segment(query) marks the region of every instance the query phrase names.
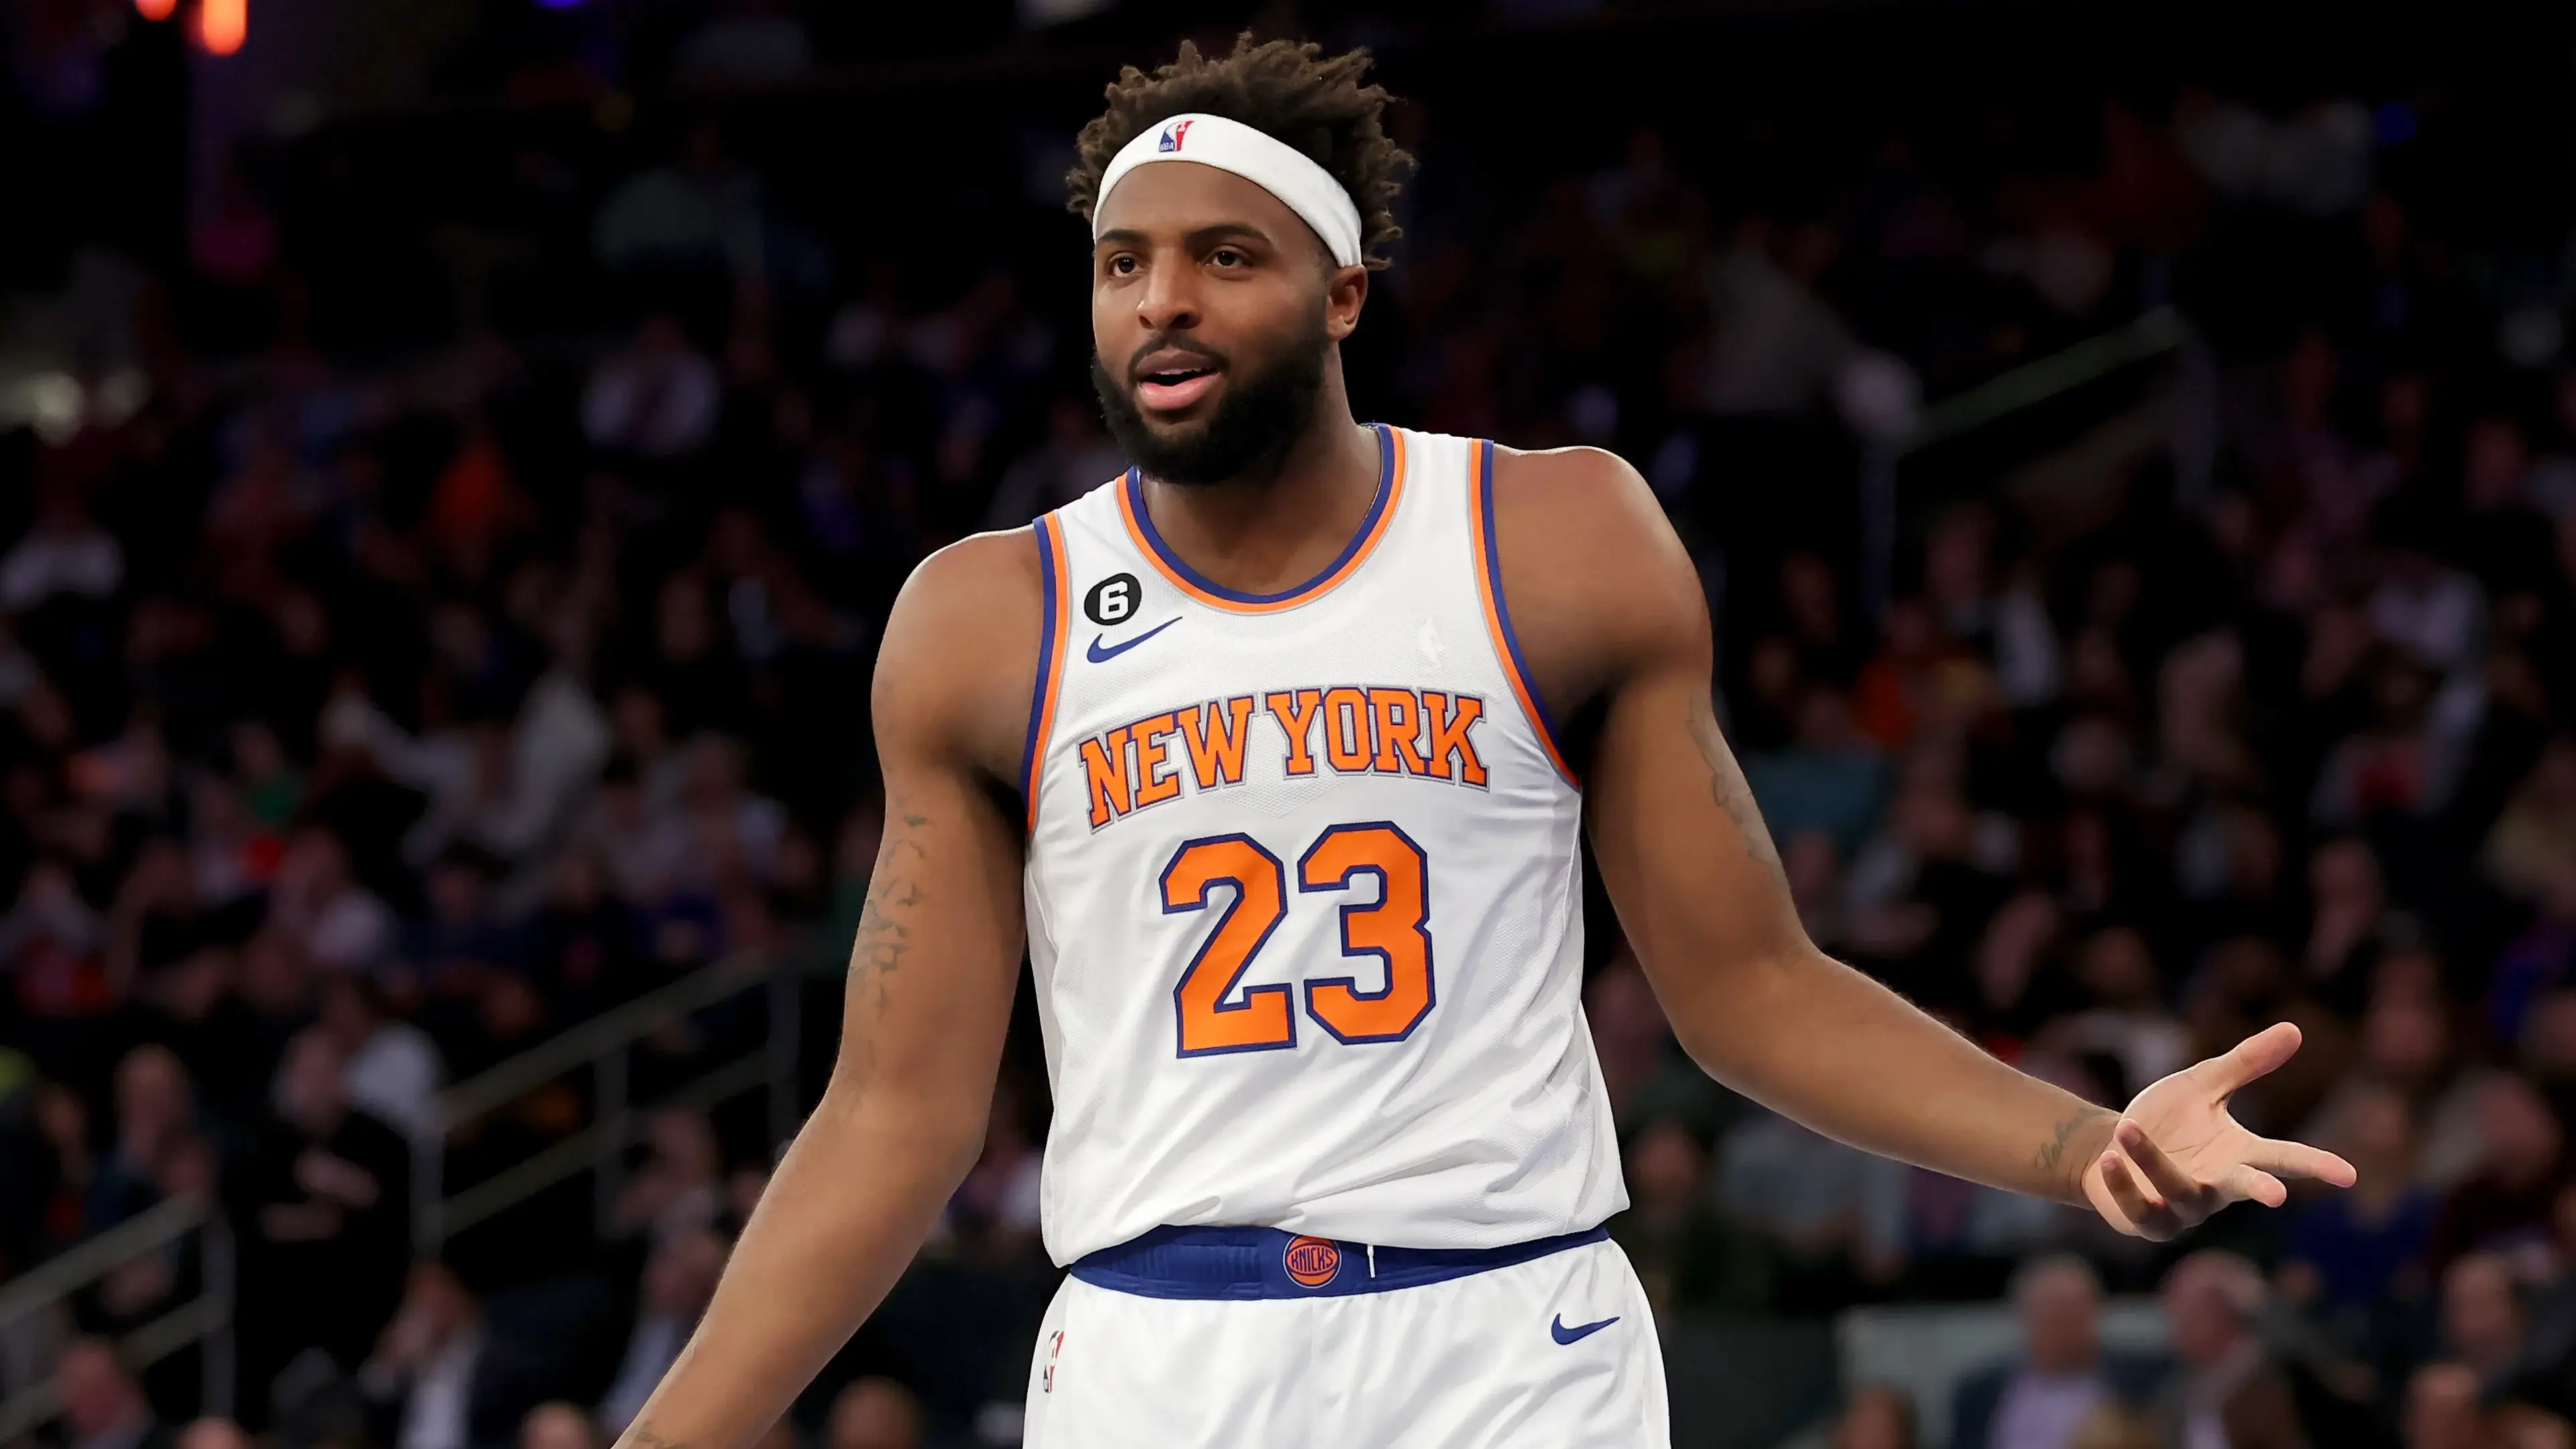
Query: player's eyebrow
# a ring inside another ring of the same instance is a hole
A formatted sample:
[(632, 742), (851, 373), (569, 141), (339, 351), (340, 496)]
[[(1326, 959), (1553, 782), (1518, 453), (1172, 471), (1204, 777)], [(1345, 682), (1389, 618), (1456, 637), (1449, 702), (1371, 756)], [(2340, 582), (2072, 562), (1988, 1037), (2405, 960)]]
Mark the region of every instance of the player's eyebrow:
[[(1248, 239), (1267, 245), (1276, 245), (1269, 234), (1257, 225), (1246, 221), (1225, 221), (1204, 226), (1186, 233), (1182, 240), (1192, 250), (1229, 237)], [(1095, 240), (1095, 247), (1112, 244), (1131, 247), (1149, 244), (1151, 239), (1146, 232), (1132, 228), (1115, 228), (1101, 233)]]

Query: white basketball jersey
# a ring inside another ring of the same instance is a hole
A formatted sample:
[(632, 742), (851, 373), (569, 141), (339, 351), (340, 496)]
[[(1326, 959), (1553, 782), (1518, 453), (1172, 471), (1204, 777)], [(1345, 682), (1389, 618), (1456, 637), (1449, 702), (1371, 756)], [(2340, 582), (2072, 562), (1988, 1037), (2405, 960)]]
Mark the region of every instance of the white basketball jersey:
[(1260, 1226), (1384, 1246), (1477, 1249), (1591, 1228), (1626, 1205), (1608, 1100), (1580, 1006), (1579, 797), (1517, 658), (1492, 546), (1491, 444), (1380, 427), (1380, 490), (1355, 539), (1321, 576), (1284, 594), (1254, 597), (1216, 586), (1162, 545), (1133, 472), (1038, 521), (1048, 609), (1028, 750), (1027, 925), (1055, 1105), (1042, 1178), (1043, 1237), (1059, 1264), (1165, 1225)]

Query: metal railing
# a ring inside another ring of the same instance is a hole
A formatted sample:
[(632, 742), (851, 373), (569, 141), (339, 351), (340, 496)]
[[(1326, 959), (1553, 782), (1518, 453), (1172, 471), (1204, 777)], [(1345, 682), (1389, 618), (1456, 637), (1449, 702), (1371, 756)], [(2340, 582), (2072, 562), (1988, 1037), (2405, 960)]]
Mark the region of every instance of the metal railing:
[[(654, 1106), (712, 1107), (758, 1088), (767, 1089), (767, 1133), (774, 1150), (793, 1134), (799, 1118), (796, 1085), (801, 1028), (799, 990), (803, 964), (790, 952), (773, 961), (730, 958), (609, 1012), (440, 1093), (433, 1126), (412, 1137), (415, 1250), (430, 1255), (451, 1238), (586, 1170), (594, 1174), (596, 1211), (603, 1228), (622, 1186), (625, 1149), (633, 1142), (641, 1115), (629, 1098), (628, 1052), (635, 1044), (701, 1011), (757, 989), (766, 992), (768, 1018), (763, 1044), (675, 1089)], [(593, 1109), (588, 1128), (448, 1197), (444, 1185), (448, 1143), (458, 1129), (564, 1076), (587, 1068), (591, 1074)]]
[[(0, 1334), (61, 1306), (74, 1295), (145, 1256), (178, 1248), (193, 1234), (198, 1235), (199, 1290), (196, 1296), (124, 1335), (116, 1344), (126, 1365), (138, 1371), (193, 1344), (204, 1344), (200, 1359), (204, 1413), (224, 1415), (231, 1412), (234, 1372), (231, 1326), (234, 1295), (233, 1243), (227, 1222), (206, 1199), (194, 1195), (173, 1198), (49, 1260), (0, 1287)], [(54, 1417), (62, 1407), (52, 1382), (39, 1380), (0, 1403), (0, 1444), (7, 1444)]]
[(2170, 306), (2159, 306), (2118, 327), (2006, 372), (1923, 409), (1910, 430), (1900, 437), (1863, 443), (1859, 480), (1860, 594), (1867, 617), (1877, 620), (1891, 600), (1898, 529), (1898, 473), (1907, 456), (1998, 422), (2134, 365), (2176, 355), (2183, 364), (2173, 436), (2177, 494), (2192, 502), (2205, 492), (2214, 440), (2214, 387), (2205, 347), (2187, 319)]
[[(434, 1126), (411, 1137), (415, 1250), (432, 1255), (450, 1238), (587, 1169), (597, 1175), (597, 1208), (603, 1224), (622, 1184), (624, 1151), (634, 1139), (641, 1112), (630, 1100), (626, 1055), (635, 1044), (706, 1009), (757, 990), (766, 993), (768, 1018), (761, 1045), (671, 1090), (651, 1106), (713, 1107), (759, 1088), (768, 1091), (766, 1131), (775, 1150), (793, 1134), (801, 1115), (796, 1095), (801, 1023), (799, 992), (804, 963), (795, 953), (772, 960), (730, 958), (585, 1023), (438, 1094)], [(0, 1285), (0, 1336), (50, 1312), (63, 1329), (68, 1300), (132, 1262), (199, 1236), (199, 1293), (118, 1340), (124, 1363), (137, 1371), (195, 1344), (202, 1344), (203, 1412), (227, 1416), (233, 1407), (235, 1267), (231, 1227), (208, 1200), (174, 1197)], [(448, 1197), (443, 1186), (448, 1140), (459, 1128), (583, 1067), (593, 1073), (594, 1111), (587, 1129)], [(39, 1380), (0, 1402), (0, 1445), (8, 1444), (54, 1418), (62, 1406), (51, 1382)]]

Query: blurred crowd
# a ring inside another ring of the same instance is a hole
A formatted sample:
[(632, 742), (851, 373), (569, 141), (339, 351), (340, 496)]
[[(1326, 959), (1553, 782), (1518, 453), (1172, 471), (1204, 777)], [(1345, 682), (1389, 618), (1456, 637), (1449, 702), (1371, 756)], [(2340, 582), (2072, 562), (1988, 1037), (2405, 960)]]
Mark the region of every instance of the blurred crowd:
[[(1805, 146), (1764, 118), (1603, 131), (1544, 179), (1434, 98), (1392, 121), (1426, 166), (1349, 366), (1364, 413), (1528, 446), (1596, 442), (1639, 464), (1702, 564), (1719, 627), (1721, 704), (1812, 934), (2005, 1058), (2104, 1104), (2283, 1018), (2308, 1046), (2237, 1105), (2256, 1130), (2309, 1137), (2360, 1166), (2359, 1189), (2225, 1216), (2169, 1251), (2112, 1238), (2080, 1216), (1853, 1153), (1728, 1095), (1686, 1063), (1597, 901), (1586, 1006), (1622, 1129), (1633, 1208), (1612, 1227), (1669, 1313), (1817, 1316), (1866, 1302), (2011, 1299), (2025, 1348), (1951, 1396), (1962, 1449), (2370, 1445), (2488, 1449), (2564, 1444), (2576, 1399), (2576, 366), (2561, 360), (2565, 200), (2497, 219), (2452, 178), (2491, 131), (2403, 96), (2246, 99), (2169, 82), (2110, 97), (1957, 108), (1834, 150)], [(795, 169), (710, 108), (644, 126), (611, 152), (516, 135), (463, 192), (422, 182), (407, 244), (344, 196), (389, 184), (350, 134), (232, 157), (171, 257), (67, 251), (57, 278), (73, 395), (0, 443), (0, 1280), (178, 1197), (221, 1205), (229, 1252), (193, 1238), (122, 1266), (55, 1313), (0, 1323), (0, 1393), (54, 1384), (65, 1449), (239, 1449), (245, 1429), (296, 1449), (595, 1449), (630, 1418), (700, 1310), (776, 1147), (758, 1116), (677, 1104), (649, 1113), (610, 1192), (582, 1180), (424, 1251), (413, 1180), (424, 1139), (451, 1192), (578, 1134), (601, 1106), (568, 1078), (442, 1135), (439, 1090), (697, 970), (817, 970), (818, 1052), (879, 828), (865, 689), (878, 626), (912, 562), (967, 531), (1020, 526), (1120, 469), (1086, 389), (1078, 227), (1054, 211), (1065, 137), (995, 151), (990, 254), (843, 227), (775, 181)], [(1051, 1280), (1034, 1238), (1043, 1067), (1021, 1022), (984, 1154), (908, 1284), (777, 1433), (778, 1449), (1013, 1441), (1028, 1335)], [(757, 87), (807, 72), (814, 7), (743, 1), (661, 8), (616, 48), (580, 41), (619, 6), (485, 23), (441, 73), (474, 95), (545, 98), (651, 56), (676, 81)], [(1856, 543), (1855, 481), (1941, 398), (2147, 314), (2185, 318), (2186, 344), (1980, 434), (1905, 455), (1895, 567), (1882, 582)], [(229, 1419), (201, 1419), (202, 1349), (130, 1368), (112, 1345), (197, 1295), (222, 1266), (240, 1282)], [(12, 35), (22, 105), (77, 127), (93, 31), (47, 30), (72, 0), (30, 0)], [(758, 1014), (711, 1013), (634, 1048), (639, 1101), (759, 1039)], [(1919, 1404), (1854, 1384), (1842, 1449), (1917, 1443)], [(2161, 1295), (2164, 1349), (2105, 1349), (2093, 1315), (2105, 1290)]]

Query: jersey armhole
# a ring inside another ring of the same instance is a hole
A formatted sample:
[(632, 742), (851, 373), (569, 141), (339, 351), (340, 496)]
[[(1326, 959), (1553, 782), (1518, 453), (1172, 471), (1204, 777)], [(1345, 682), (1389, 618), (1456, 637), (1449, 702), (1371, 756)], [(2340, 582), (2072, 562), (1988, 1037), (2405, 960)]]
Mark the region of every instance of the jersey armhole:
[(1027, 830), (1033, 835), (1037, 825), (1041, 774), (1062, 678), (1065, 643), (1069, 631), (1066, 619), (1068, 596), (1063, 576), (1065, 570), (1061, 525), (1053, 512), (1041, 516), (1034, 525), (1041, 570), (1041, 635), (1021, 771)]
[(1474, 516), (1470, 522), (1476, 577), (1489, 635), (1508, 681), (1552, 766), (1569, 787), (1580, 790), (1580, 783), (1563, 752), (1555, 725), (1531, 678), (1514, 631), (1502, 582), (1493, 493), (1494, 443), (1488, 439), (1473, 443)]

